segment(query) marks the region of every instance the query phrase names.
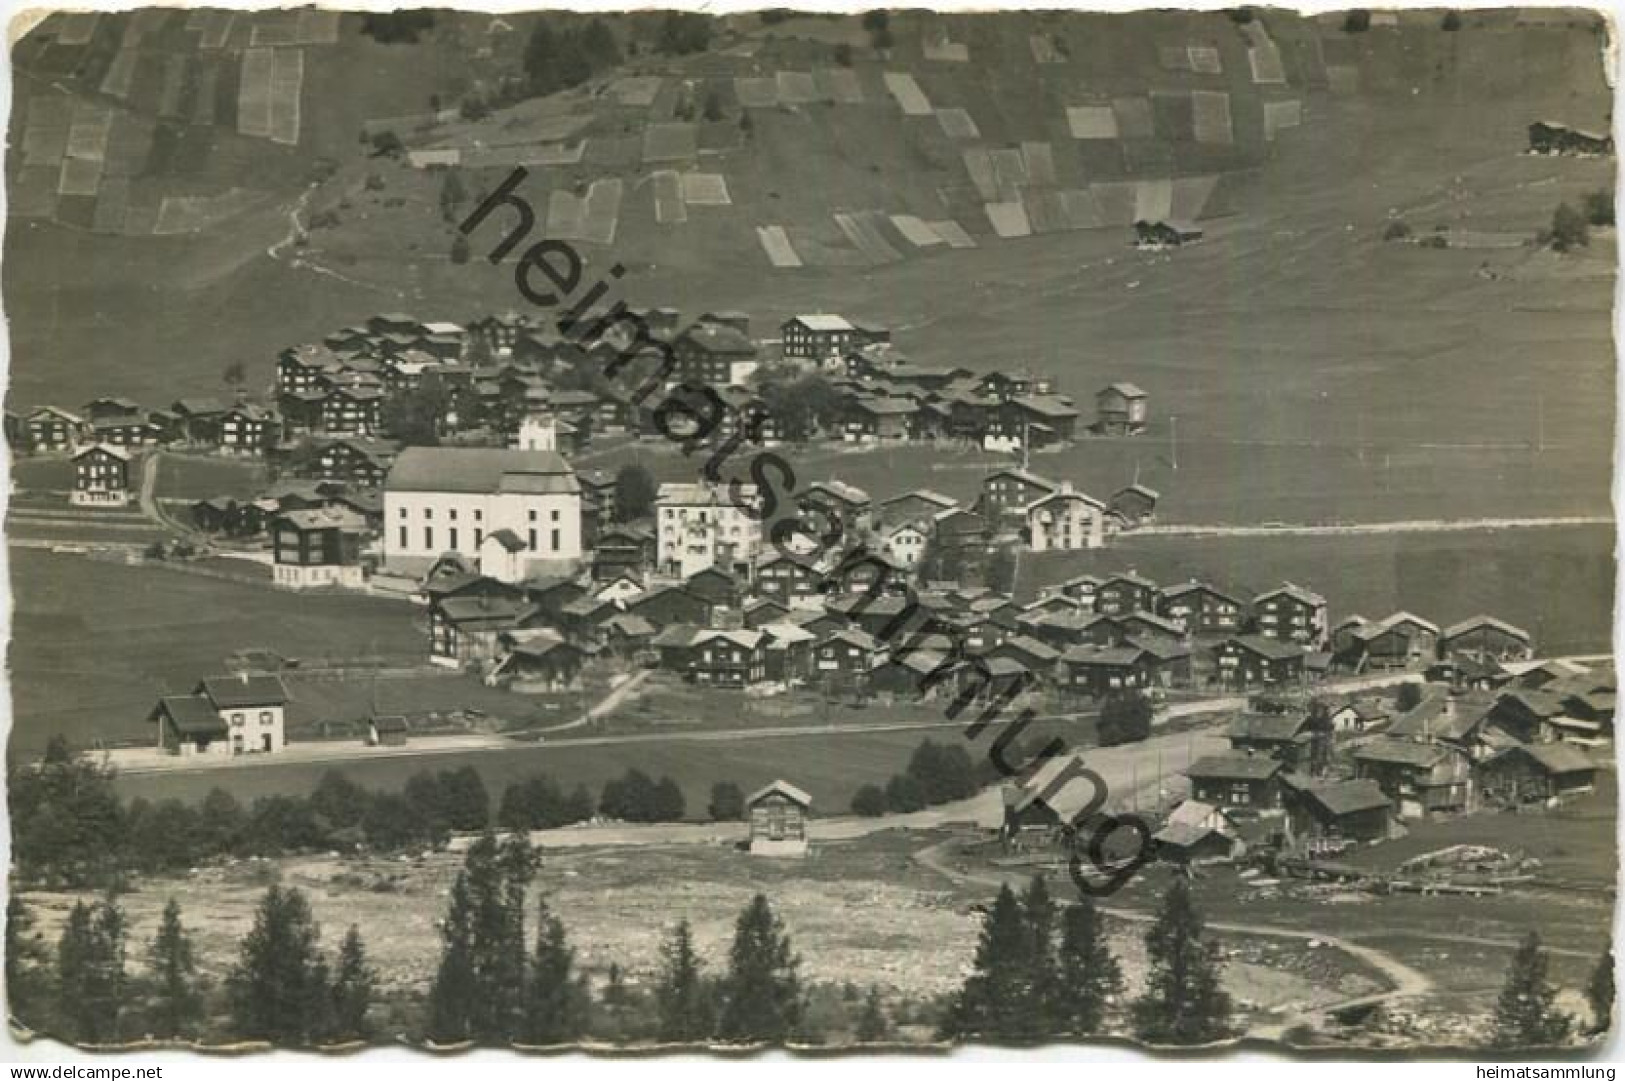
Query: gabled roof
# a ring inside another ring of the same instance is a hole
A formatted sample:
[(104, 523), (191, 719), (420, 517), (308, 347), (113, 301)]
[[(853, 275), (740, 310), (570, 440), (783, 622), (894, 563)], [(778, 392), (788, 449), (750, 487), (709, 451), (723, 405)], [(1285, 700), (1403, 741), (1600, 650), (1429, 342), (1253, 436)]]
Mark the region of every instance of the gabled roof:
[(335, 529), (347, 533), (364, 533), (367, 528), (365, 520), (359, 515), (345, 508), (337, 507), (325, 507), (284, 512), (277, 518), (301, 532), (330, 529)]
[(1061, 419), (1068, 417), (1077, 417), (1080, 413), (1072, 404), (1070, 399), (1057, 395), (1024, 395), (1012, 398), (1012, 403), (1020, 407), (1050, 418)]
[(1458, 696), (1443, 694), (1431, 695), (1397, 719), (1389, 729), (1389, 734), (1396, 737), (1419, 738), (1427, 737), (1450, 740), (1461, 740), (1477, 728), (1494, 708), (1495, 699), (1489, 695), (1475, 693)]
[(1441, 637), (1445, 639), (1454, 638), (1483, 627), (1495, 629), (1526, 642), (1531, 641), (1531, 636), (1527, 631), (1489, 615), (1480, 614), (1450, 625), (1443, 630)]
[(985, 487), (990, 480), (1000, 477), (1011, 477), (1030, 485), (1036, 486), (1052, 492), (1058, 490), (1062, 486), (1057, 482), (1052, 481), (1023, 468), (1015, 467), (1008, 467), (995, 470), (983, 477), (981, 484)]
[(130, 456), (128, 451), (122, 448), (106, 444), (97, 444), (83, 448), (72, 455), (74, 461), (94, 453), (105, 454), (128, 464)]
[(1117, 490), (1114, 494), (1113, 498), (1129, 493), (1136, 493), (1146, 497), (1154, 503), (1160, 498), (1160, 494), (1155, 490), (1145, 485), (1137, 483), (1133, 483)]
[(800, 500), (816, 499), (821, 496), (829, 496), (842, 503), (854, 506), (865, 506), (871, 502), (869, 495), (862, 489), (839, 480), (832, 479), (810, 483), (801, 494)]
[(1326, 604), (1325, 598), (1314, 592), (1289, 582), (1285, 582), (1280, 586), (1258, 595), (1255, 599), (1254, 604), (1283, 595), (1313, 607), (1320, 607)]
[(865, 650), (873, 650), (878, 649), (880, 645), (874, 637), (859, 628), (849, 627), (844, 627), (835, 630), (826, 635), (820, 642), (820, 646), (833, 642), (843, 642)]
[(631, 637), (652, 637), (657, 633), (653, 624), (643, 617), (635, 613), (623, 613), (608, 618), (600, 626), (607, 633), (613, 631)]
[(698, 646), (719, 639), (753, 650), (761, 646), (763, 635), (759, 630), (733, 629), (707, 629), (699, 632), (691, 644)]
[(787, 322), (798, 322), (809, 330), (816, 332), (834, 332), (851, 331), (859, 329), (846, 318), (837, 314), (825, 313), (811, 313), (792, 316)]
[(508, 552), (513, 553), (525, 550), (526, 544), (512, 529), (504, 528), (489, 532), (482, 543), (497, 543)]
[(1353, 756), (1358, 761), (1368, 761), (1422, 768), (1430, 768), (1451, 753), (1444, 745), (1433, 743), (1419, 743), (1403, 739), (1384, 737), (1358, 747)]
[(804, 808), (809, 808), (812, 802), (812, 797), (804, 791), (792, 784), (781, 779), (777, 779), (752, 793), (746, 800), (747, 807), (753, 805), (768, 796), (775, 793), (781, 794)]
[(282, 705), (290, 701), (289, 696), (280, 678), (274, 675), (245, 673), (235, 676), (206, 677), (193, 692), (207, 696), (219, 709), (269, 705)]
[(1127, 382), (1115, 382), (1102, 389), (1101, 394), (1114, 392), (1124, 397), (1131, 398), (1142, 398), (1147, 396), (1146, 392), (1133, 383)]
[(653, 638), (650, 644), (656, 647), (688, 647), (694, 644), (698, 636), (705, 628), (680, 623), (669, 625), (661, 629)]
[(1377, 782), (1371, 779), (1311, 783), (1302, 790), (1305, 797), (1317, 803), (1333, 815), (1340, 816), (1390, 806), (1390, 801)]
[(1380, 620), (1364, 624), (1351, 632), (1357, 639), (1368, 640), (1375, 638), (1403, 624), (1411, 623), (1436, 636), (1440, 630), (1435, 624), (1408, 612), (1400, 611)]
[(1203, 757), (1187, 768), (1186, 775), (1192, 778), (1202, 778), (1246, 780), (1263, 780), (1271, 778), (1282, 769), (1282, 764), (1274, 759), (1262, 756), (1230, 755), (1212, 755)]
[(558, 454), (550, 451), (486, 448), (444, 447), (409, 447), (401, 452), (386, 478), (385, 489), (391, 491), (545, 494), (579, 494), (579, 486), (570, 465)]
[(1230, 637), (1224, 644), (1233, 644), (1248, 651), (1271, 660), (1286, 660), (1303, 656), (1303, 652), (1297, 645), (1257, 635), (1243, 635)]
[(1239, 739), (1284, 742), (1295, 740), (1307, 728), (1308, 715), (1292, 713), (1279, 714), (1241, 713), (1233, 717), (1227, 731), (1227, 736), (1233, 740)]
[(1580, 750), (1569, 743), (1551, 742), (1511, 747), (1501, 751), (1496, 758), (1515, 753), (1522, 753), (1536, 762), (1547, 772), (1554, 775), (1581, 772), (1594, 772), (1598, 766)]
[(203, 737), (225, 737), (228, 733), (228, 727), (208, 698), (199, 695), (184, 696), (168, 696), (161, 698), (148, 719), (156, 722), (162, 714), (168, 716), (172, 726), (181, 737), (192, 739)]
[(1227, 591), (1208, 582), (1199, 580), (1193, 580), (1168, 586), (1162, 589), (1163, 597), (1171, 600), (1196, 592), (1203, 592), (1241, 607), (1246, 605), (1247, 601), (1236, 594)]
[(1074, 646), (1062, 653), (1062, 661), (1067, 664), (1085, 666), (1120, 667), (1131, 665), (1137, 662), (1145, 652), (1141, 647), (1133, 646), (1099, 648), (1091, 646)]

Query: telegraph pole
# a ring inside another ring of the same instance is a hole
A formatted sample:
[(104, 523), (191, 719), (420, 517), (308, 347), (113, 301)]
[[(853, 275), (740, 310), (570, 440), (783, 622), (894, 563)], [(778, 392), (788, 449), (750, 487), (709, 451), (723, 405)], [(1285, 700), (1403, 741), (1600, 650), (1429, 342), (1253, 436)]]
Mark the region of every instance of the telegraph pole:
[(1178, 453), (1177, 432), (1177, 415), (1170, 415), (1171, 449), (1171, 467), (1173, 471), (1177, 471), (1179, 467), (1177, 453)]

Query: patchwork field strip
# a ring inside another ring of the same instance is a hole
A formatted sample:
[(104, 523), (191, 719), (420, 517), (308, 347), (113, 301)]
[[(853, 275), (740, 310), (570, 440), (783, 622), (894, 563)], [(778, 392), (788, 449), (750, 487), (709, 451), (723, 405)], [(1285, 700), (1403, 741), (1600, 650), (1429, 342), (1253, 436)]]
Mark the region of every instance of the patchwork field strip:
[(952, 42), (944, 34), (923, 35), (921, 45), (922, 55), (926, 61), (963, 63), (969, 60), (968, 46), (964, 43)]
[(556, 189), (550, 193), (546, 218), (546, 234), (551, 238), (578, 240), (583, 239), (585, 212), (585, 199), (565, 190)]
[(687, 221), (686, 204), (682, 195), (682, 185), (677, 173), (669, 170), (663, 170), (652, 173), (654, 205), (657, 224), (680, 224)]
[[(192, 196), (164, 198), (150, 229), (153, 235), (171, 235), (198, 231), (222, 222), (265, 199), (265, 193), (233, 188), (219, 195), (207, 197)], [(132, 208), (127, 217), (125, 231), (131, 234), (148, 231), (138, 216), (142, 208)]]
[[(844, 234), (830, 225), (789, 227), (786, 232), (801, 264), (808, 267), (857, 269), (869, 267), (873, 265), (863, 252), (851, 245)], [(837, 239), (832, 240), (828, 234), (832, 232)]]
[(143, 170), (151, 151), (155, 134), (155, 124), (150, 120), (130, 114), (122, 114), (116, 117), (109, 137), (104, 159), (104, 178), (133, 177)]
[(697, 152), (696, 128), (692, 123), (672, 122), (668, 123), (651, 124), (646, 128), (643, 139), (642, 160), (647, 163), (693, 160)]
[(1184, 92), (1173, 93), (1152, 91), (1150, 98), (1152, 107), (1154, 128), (1160, 139), (1171, 141), (1190, 141), (1196, 138), (1191, 94)]
[(339, 36), (341, 12), (318, 9), (301, 9), (298, 13), (295, 35), (295, 43), (301, 45), (323, 45), (336, 44)]
[(619, 211), (624, 191), (623, 181), (619, 178), (605, 178), (593, 181), (585, 198), (582, 227), (582, 240), (607, 246), (613, 244), (617, 228)]
[(297, 30), (297, 11), (272, 11), (257, 12), (253, 17), (250, 41), (251, 47), (293, 46), (296, 42)]
[(1131, 182), (1104, 182), (1091, 185), (1089, 191), (1093, 198), (1097, 212), (1098, 227), (1125, 226), (1133, 223), (1138, 200), (1136, 183)]
[(893, 226), (908, 241), (917, 247), (924, 248), (944, 244), (944, 239), (927, 223), (914, 215), (893, 215), (889, 218)]
[(1033, 190), (1028, 192), (1023, 200), (1032, 230), (1040, 235), (1068, 230), (1072, 228), (1069, 216), (1060, 193), (1054, 190)]
[(73, 118), (73, 101), (69, 96), (53, 95), (36, 95), (30, 102), (23, 139), (24, 165), (47, 165), (55, 169), (66, 152)]
[(1071, 229), (1088, 229), (1099, 228), (1104, 224), (1102, 210), (1091, 188), (1062, 190), (1059, 194), (1062, 206)]
[(980, 132), (972, 117), (966, 110), (958, 108), (936, 109), (935, 114), (944, 133), (950, 138), (963, 139), (976, 139), (980, 137)]
[(134, 43), (162, 30), (173, 13), (170, 9), (159, 7), (144, 7), (134, 11), (130, 18), (128, 25), (134, 35)]
[(772, 108), (778, 105), (778, 92), (776, 79), (764, 77), (736, 77), (735, 82), (736, 94), (742, 106), (746, 108)]
[[(573, 145), (517, 145), (438, 148), (421, 152), (424, 156), (422, 168), (434, 165), (459, 164), (471, 168), (529, 166), (553, 166), (579, 164), (585, 156), (588, 144), (584, 141)], [(439, 156), (448, 152), (457, 156), (450, 161), (440, 160)]]
[(685, 173), (680, 175), (680, 187), (682, 202), (689, 206), (732, 206), (725, 175), (718, 173)]
[(216, 96), (220, 71), (218, 59), (211, 57), (203, 57), (200, 61), (195, 92), (193, 96), (190, 123), (196, 126), (211, 126), (216, 122), (217, 106)]
[(1192, 71), (1188, 48), (1180, 46), (1166, 46), (1158, 46), (1159, 65), (1166, 70), (1173, 71)]
[(969, 249), (977, 247), (975, 241), (963, 227), (956, 221), (950, 219), (939, 221), (930, 221), (926, 223), (951, 249)]
[(1057, 182), (1057, 176), (1051, 143), (1030, 141), (1022, 143), (1021, 150), (1029, 183), (1035, 186), (1054, 186)]
[(69, 157), (62, 160), (58, 182), (58, 194), (65, 196), (78, 195), (95, 196), (99, 188), (103, 166), (103, 161)]
[(1138, 182), (1135, 189), (1134, 219), (1138, 221), (1158, 222), (1168, 220), (1173, 217), (1173, 183), (1170, 178)]
[(275, 51), (270, 90), (270, 137), (273, 141), (288, 145), (298, 145), (301, 125), (301, 94), (305, 54), (299, 49), (280, 49)]
[(1041, 34), (1034, 34), (1029, 36), (1029, 46), (1035, 62), (1039, 64), (1056, 64), (1062, 62), (1062, 58), (1056, 49), (1052, 40), (1049, 36)]
[(863, 104), (865, 97), (857, 73), (849, 68), (816, 68), (814, 73), (822, 98), (841, 104)]
[(1017, 238), (1029, 236), (1033, 233), (1023, 202), (1018, 201), (992, 202), (984, 204), (984, 209), (989, 221), (997, 235), (1002, 238)]
[(1153, 139), (1155, 135), (1151, 104), (1149, 98), (1133, 97), (1113, 98), (1111, 106), (1120, 136), (1125, 139)]
[(1268, 140), (1273, 140), (1278, 132), (1300, 126), (1302, 122), (1302, 113), (1301, 102), (1297, 100), (1265, 102), (1263, 108), (1264, 137)]
[(999, 191), (990, 151), (984, 148), (966, 149), (961, 155), (972, 183), (983, 202), (998, 201)]
[(901, 108), (904, 114), (910, 116), (930, 116), (933, 111), (930, 102), (912, 75), (904, 73), (884, 73), (883, 79), (888, 90)]
[(1187, 51), (1191, 70), (1197, 74), (1218, 75), (1223, 73), (1221, 56), (1218, 49), (1210, 46), (1190, 46)]
[(852, 214), (842, 213), (833, 214), (836, 224), (847, 238), (870, 262), (878, 265), (900, 261), (903, 257), (889, 242), (879, 228), (878, 223), (889, 219), (879, 211), (867, 211)]
[(1020, 149), (998, 149), (990, 152), (996, 190), (999, 194), (999, 200), (989, 200), (1004, 202), (1019, 201), (1023, 187), (1029, 182), (1024, 155)]
[(1114, 140), (1120, 137), (1115, 111), (1109, 106), (1076, 106), (1066, 108), (1068, 126), (1073, 138), (1085, 140)]
[(111, 111), (93, 103), (81, 101), (74, 106), (65, 153), (69, 157), (100, 162), (104, 160), (113, 120)]
[(1170, 214), (1174, 220), (1195, 221), (1200, 217), (1218, 184), (1220, 178), (1216, 175), (1177, 178), (1173, 181)]
[(163, 79), (158, 109), (159, 115), (167, 119), (179, 119), (181, 115), (182, 98), (185, 87), (188, 56), (182, 54), (174, 53), (165, 56)]
[(408, 150), (408, 160), (412, 167), (420, 169), (435, 167), (452, 167), (462, 163), (462, 151), (455, 147)]
[(60, 166), (25, 165), (17, 174), (8, 191), (8, 212), (12, 215), (23, 218), (48, 218), (54, 214), (58, 197), (57, 192), (60, 176)]
[(811, 72), (779, 71), (776, 75), (777, 97), (782, 104), (799, 105), (813, 104), (819, 100), (818, 88)]
[(131, 48), (123, 48), (116, 53), (105, 74), (100, 88), (103, 93), (121, 99), (127, 99), (131, 91), (138, 61), (140, 55), (138, 50)]
[(91, 39), (99, 23), (101, 13), (59, 13), (55, 18), (56, 43), (66, 46), (75, 46), (87, 44)]
[(661, 88), (662, 80), (659, 76), (628, 76), (617, 79), (610, 88), (618, 103), (623, 106), (646, 108), (652, 105)]
[(272, 79), (276, 64), (274, 51), (270, 49), (249, 49), (243, 53), (239, 89), (238, 118), (238, 131), (245, 136), (268, 138), (271, 132), (272, 118)]
[(1248, 52), (1253, 82), (1257, 84), (1276, 85), (1284, 84), (1286, 80), (1284, 68), (1279, 50), (1262, 25), (1255, 21), (1242, 26), (1242, 30), (1249, 40)]
[(1199, 143), (1226, 145), (1232, 144), (1234, 139), (1229, 96), (1226, 92), (1202, 91), (1192, 91), (1191, 98), (1193, 109), (1195, 138)]
[(122, 233), (125, 227), (130, 196), (130, 180), (126, 177), (107, 177), (103, 183), (96, 204), (92, 227), (94, 231), (113, 234)]
[(758, 239), (772, 266), (776, 268), (800, 268), (803, 264), (782, 225), (757, 226)]

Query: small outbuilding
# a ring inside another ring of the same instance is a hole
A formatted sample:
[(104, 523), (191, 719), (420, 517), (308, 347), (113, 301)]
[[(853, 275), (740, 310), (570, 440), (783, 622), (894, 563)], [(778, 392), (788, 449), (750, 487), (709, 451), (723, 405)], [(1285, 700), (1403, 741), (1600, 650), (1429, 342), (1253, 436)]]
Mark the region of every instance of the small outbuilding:
[(1553, 742), (1537, 744), (1520, 744), (1509, 747), (1485, 761), (1480, 767), (1480, 785), (1486, 798), (1508, 803), (1517, 804), (1557, 800), (1591, 791), (1595, 785), (1597, 766), (1584, 752), (1567, 743)]
[(807, 793), (786, 781), (778, 779), (751, 794), (746, 802), (749, 825), (749, 850), (752, 854), (774, 856), (804, 856), (808, 848), (807, 826), (812, 800)]
[(368, 746), (403, 746), (407, 743), (409, 728), (406, 717), (398, 715), (374, 716), (369, 719), (368, 732)]

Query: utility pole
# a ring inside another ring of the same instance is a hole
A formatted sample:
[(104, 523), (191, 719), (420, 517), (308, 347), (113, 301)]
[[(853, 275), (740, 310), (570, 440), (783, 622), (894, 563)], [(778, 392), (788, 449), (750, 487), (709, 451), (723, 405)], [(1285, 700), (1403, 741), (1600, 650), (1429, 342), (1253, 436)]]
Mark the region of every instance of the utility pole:
[(1171, 449), (1171, 467), (1173, 471), (1178, 471), (1177, 415), (1170, 415)]

